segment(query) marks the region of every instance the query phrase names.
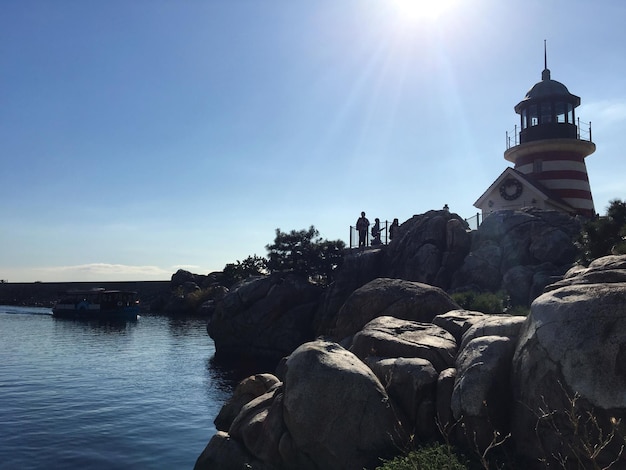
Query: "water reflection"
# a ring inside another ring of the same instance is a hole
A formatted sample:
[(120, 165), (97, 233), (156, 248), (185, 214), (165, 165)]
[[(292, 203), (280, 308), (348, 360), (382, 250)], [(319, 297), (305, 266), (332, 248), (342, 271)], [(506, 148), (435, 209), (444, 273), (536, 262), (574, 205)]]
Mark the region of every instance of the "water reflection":
[(122, 333), (126, 334), (131, 332), (137, 325), (137, 320), (86, 320), (71, 318), (62, 318), (52, 317), (55, 323), (72, 330), (92, 331), (101, 334), (118, 334)]
[(269, 373), (274, 374), (276, 369), (277, 361), (265, 361), (252, 358), (238, 357), (224, 358), (213, 355), (207, 361), (206, 369), (209, 376), (210, 387), (216, 389), (221, 393), (231, 394), (238, 383), (242, 380), (252, 375), (263, 373)]

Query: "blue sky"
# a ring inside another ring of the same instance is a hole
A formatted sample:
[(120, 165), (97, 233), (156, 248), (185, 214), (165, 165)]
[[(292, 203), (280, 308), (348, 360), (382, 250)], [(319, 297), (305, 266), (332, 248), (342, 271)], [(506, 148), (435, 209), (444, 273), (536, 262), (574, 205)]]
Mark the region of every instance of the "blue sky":
[(179, 268), (205, 274), (253, 254), (264, 255), (278, 228), (285, 231), (316, 226), (324, 238), (349, 240), (349, 229), (363, 209), (370, 218), (404, 220), (447, 203), (452, 211), (469, 218), (478, 211), (471, 205), (509, 164), (504, 160), (505, 136), (520, 121), (512, 108), (542, 76), (544, 38), (548, 45), (548, 65), (554, 78), (583, 100), (576, 116), (591, 123), (597, 152), (586, 159), (596, 210), (603, 214), (610, 199), (626, 199), (622, 138), (626, 129), (626, 2), (567, 0), (178, 0), (54, 0), (2, 0), (0, 12), (0, 278), (11, 282), (167, 279)]

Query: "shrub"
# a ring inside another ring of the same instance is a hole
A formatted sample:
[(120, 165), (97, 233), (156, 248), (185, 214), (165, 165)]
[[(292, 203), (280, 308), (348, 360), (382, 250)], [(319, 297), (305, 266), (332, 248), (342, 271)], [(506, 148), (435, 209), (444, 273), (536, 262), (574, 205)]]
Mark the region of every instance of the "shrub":
[(488, 293), (480, 293), (472, 291), (466, 291), (452, 294), (451, 297), (458, 305), (467, 310), (478, 311), (484, 313), (502, 313), (507, 305), (508, 301), (504, 293), (500, 292), (496, 294), (487, 292)]
[(280, 271), (291, 271), (306, 275), (311, 279), (316, 280), (324, 284), (329, 283), (335, 270), (339, 267), (342, 261), (345, 244), (342, 240), (331, 241), (321, 238), (318, 231), (313, 225), (307, 230), (293, 230), (287, 233), (277, 229), (274, 243), (266, 246), (268, 253), (267, 267), (271, 272)]
[(578, 240), (578, 244), (580, 251), (580, 262), (587, 264), (594, 259), (611, 254), (626, 254), (626, 202), (616, 199), (611, 201), (607, 211), (606, 216), (589, 221), (584, 225)]
[(410, 452), (406, 455), (397, 457), (392, 460), (385, 461), (383, 465), (378, 467), (377, 470), (465, 470), (469, 469), (466, 459), (462, 455), (455, 453), (454, 449), (450, 446), (445, 444), (435, 444), (422, 447)]
[(223, 272), (222, 282), (225, 286), (230, 287), (234, 284), (250, 277), (267, 273), (267, 259), (259, 256), (255, 255), (248, 257), (242, 261), (237, 260), (236, 263), (229, 263), (224, 267)]

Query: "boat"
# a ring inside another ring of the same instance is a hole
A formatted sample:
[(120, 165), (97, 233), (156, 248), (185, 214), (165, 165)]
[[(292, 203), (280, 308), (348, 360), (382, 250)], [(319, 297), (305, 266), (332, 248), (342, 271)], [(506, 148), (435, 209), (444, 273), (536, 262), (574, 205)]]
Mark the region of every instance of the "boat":
[(87, 320), (137, 320), (139, 311), (139, 301), (137, 296), (137, 292), (132, 291), (112, 290), (101, 288), (86, 290), (73, 290), (66, 292), (54, 306), (52, 310), (53, 317)]

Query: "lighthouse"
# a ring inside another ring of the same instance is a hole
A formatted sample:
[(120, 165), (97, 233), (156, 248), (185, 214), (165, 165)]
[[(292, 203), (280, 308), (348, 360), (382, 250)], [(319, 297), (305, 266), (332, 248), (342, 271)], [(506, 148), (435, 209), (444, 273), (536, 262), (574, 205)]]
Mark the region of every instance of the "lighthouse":
[(580, 122), (576, 115), (576, 109), (581, 103), (580, 97), (570, 93), (565, 85), (551, 78), (551, 73), (547, 66), (547, 57), (544, 46), (544, 68), (539, 82), (534, 85), (514, 108), (520, 120), (511, 136), (507, 132), (507, 148), (504, 153), (504, 158), (515, 166), (507, 168), (473, 205), (482, 210), (483, 217), (496, 210), (529, 207), (559, 210), (570, 214), (591, 217), (595, 215), (594, 205), (585, 162), (585, 158), (593, 153), (596, 147), (591, 140), (591, 125)]

